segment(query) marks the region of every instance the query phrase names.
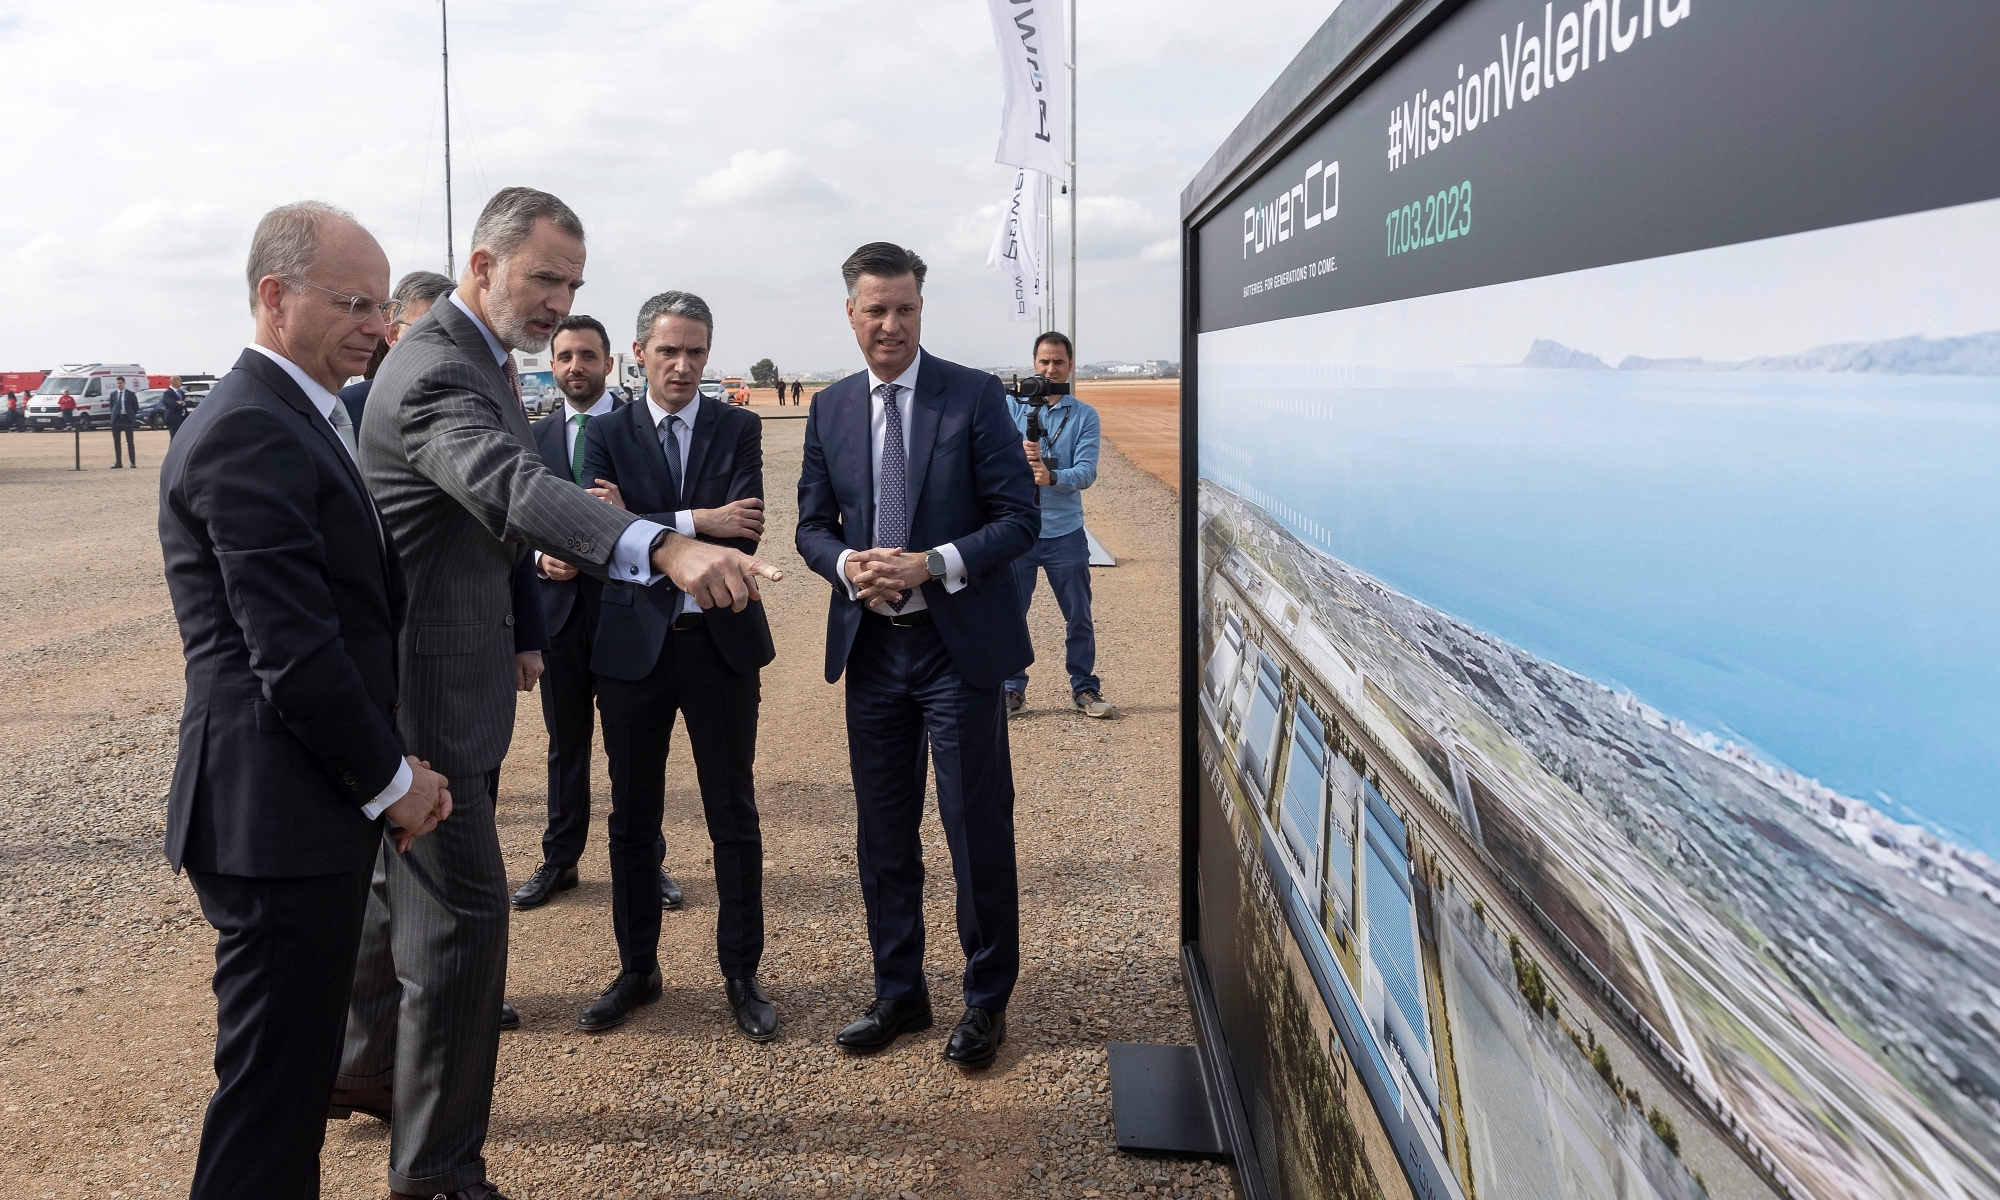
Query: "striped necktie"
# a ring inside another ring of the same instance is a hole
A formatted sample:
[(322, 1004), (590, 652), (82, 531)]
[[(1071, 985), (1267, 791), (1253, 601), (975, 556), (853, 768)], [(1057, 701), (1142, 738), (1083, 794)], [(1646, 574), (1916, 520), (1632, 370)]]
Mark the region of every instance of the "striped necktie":
[[(876, 517), (876, 545), (907, 550), (908, 524), (907, 491), (908, 454), (896, 384), (882, 384), (875, 390), (883, 403), (885, 415), (885, 433), (880, 466), (880, 497)], [(890, 609), (900, 612), (908, 598), (908, 592), (900, 592), (897, 599), (890, 602)]]

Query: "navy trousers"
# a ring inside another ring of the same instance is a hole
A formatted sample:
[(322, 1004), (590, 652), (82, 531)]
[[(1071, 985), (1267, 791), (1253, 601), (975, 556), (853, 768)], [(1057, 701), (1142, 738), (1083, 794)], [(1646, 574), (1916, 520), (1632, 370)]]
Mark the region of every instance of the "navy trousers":
[(205, 916), (218, 933), (213, 989), (217, 998), (218, 1029), (214, 1063), (218, 1084), (204, 1119), (191, 1194), (197, 1200), (254, 1196), (318, 1197), (327, 1104), (335, 1084), (347, 1008), (368, 897), (370, 871), (302, 878), (246, 878), (188, 870)]
[(746, 979), (757, 974), (764, 945), (761, 825), (755, 802), (754, 771), (761, 674), (731, 671), (704, 627), (668, 633), (652, 674), (637, 682), (599, 676), (597, 682), (612, 789), (612, 808), (607, 831), (613, 888), (612, 913), (622, 972), (648, 973), (657, 968), (662, 916), (659, 877), (663, 854), (664, 772), (676, 713), (685, 720), (712, 847), (718, 902), (716, 942), (719, 968), (725, 979)]
[(547, 822), (542, 842), (544, 864), (569, 868), (577, 865), (587, 841), (591, 806), (591, 761), (595, 716), (596, 679), (589, 664), (598, 622), (600, 586), (581, 585), (562, 629), (552, 632), (550, 649), (544, 654), (545, 672), (540, 682), (541, 705), (549, 738), (548, 763)]
[(1014, 830), (1015, 797), (1002, 688), (974, 688), (961, 678), (934, 626), (895, 627), (884, 617), (864, 615), (846, 667), (846, 710), (851, 768), (857, 804), (857, 862), (865, 903), (878, 997), (901, 1000), (924, 996), (928, 990), (924, 972), (923, 865), (920, 832), (926, 791), (926, 753), (937, 771), (938, 810), (954, 868), (957, 935), (967, 962), (962, 980), (966, 1004), (1003, 1011), (1019, 973), (1019, 905)]
[[(1082, 527), (1068, 534), (1041, 539), (1013, 564), (1025, 610), (1032, 602), (1038, 566), (1047, 574), (1050, 586), (1066, 624), (1066, 663), (1072, 693), (1100, 690), (1100, 679), (1095, 673), (1095, 639), (1091, 607), (1092, 588), (1087, 537)], [(1025, 669), (1006, 683), (1006, 690), (1026, 695), (1029, 678)]]

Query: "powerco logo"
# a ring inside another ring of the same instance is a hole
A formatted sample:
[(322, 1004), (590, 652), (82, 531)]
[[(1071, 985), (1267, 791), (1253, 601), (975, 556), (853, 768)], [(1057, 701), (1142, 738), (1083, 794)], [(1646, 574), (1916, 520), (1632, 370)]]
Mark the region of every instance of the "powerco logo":
[[(1030, 72), (1032, 87), (1037, 96), (1037, 130), (1033, 136), (1044, 143), (1052, 142), (1047, 116), (1047, 100), (1042, 95), (1046, 82), (1040, 63), (1041, 53), (1034, 44), (1037, 29), (1027, 21), (1034, 16), (1035, 8), (1029, 7), (1013, 15), (1013, 23), (1017, 31)], [(1034, 0), (1010, 0), (1014, 5), (1031, 4)]]
[(1307, 169), (1303, 180), (1267, 203), (1252, 206), (1244, 211), (1243, 259), (1290, 239), (1297, 234), (1333, 220), (1338, 213), (1340, 164), (1337, 160), (1331, 163), (1316, 162)]

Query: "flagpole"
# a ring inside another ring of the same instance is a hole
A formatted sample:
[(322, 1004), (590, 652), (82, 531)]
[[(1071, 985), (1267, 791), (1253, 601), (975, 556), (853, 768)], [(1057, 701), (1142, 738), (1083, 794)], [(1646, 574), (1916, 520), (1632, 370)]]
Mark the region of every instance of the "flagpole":
[(1076, 336), (1077, 302), (1077, 161), (1077, 124), (1076, 109), (1078, 96), (1077, 79), (1077, 7), (1080, 0), (1068, 0), (1069, 25), (1066, 69), (1069, 92), (1067, 110), (1069, 125), (1067, 144), (1069, 175), (1067, 190), (1069, 198), (1069, 258), (1067, 332), (1073, 347)]
[(440, 0), (443, 70), (444, 118), (444, 171), (447, 274), (456, 281), (454, 241), (452, 214), (451, 157), (449, 126), (449, 68), (447, 0)]
[(1055, 277), (1052, 257), (1048, 252), (1053, 242), (1053, 180), (1045, 175), (1042, 179), (1042, 203), (1044, 227), (1040, 268), (1042, 279), (1042, 332), (1057, 329), (1053, 288)]

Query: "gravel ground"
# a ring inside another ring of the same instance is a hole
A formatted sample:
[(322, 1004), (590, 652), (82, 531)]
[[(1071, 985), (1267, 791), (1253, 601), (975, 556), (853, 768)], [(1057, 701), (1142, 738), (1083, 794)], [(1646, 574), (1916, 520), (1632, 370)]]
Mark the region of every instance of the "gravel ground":
[[(766, 672), (759, 795), (766, 828), (769, 944), (762, 973), (786, 1024), (779, 1040), (759, 1048), (734, 1037), (713, 959), (714, 893), (693, 773), (681, 738), (669, 767), (668, 862), (689, 898), (663, 931), (666, 996), (616, 1032), (594, 1039), (575, 1030), (575, 1015), (615, 974), (601, 815), (582, 864), (583, 886), (513, 921), (509, 989), (525, 1027), (504, 1037), (488, 1155), (493, 1179), (515, 1198), (699, 1195), (949, 1197), (1233, 1194), (1220, 1167), (1119, 1155), (1112, 1145), (1104, 1044), (1113, 1040), (1187, 1043), (1192, 1037), (1175, 955), (1174, 494), (1110, 449), (1089, 504), (1092, 528), (1123, 563), (1097, 575), (1101, 670), (1120, 719), (1094, 723), (1066, 710), (1059, 622), (1044, 588), (1031, 620), (1043, 664), (1014, 732), (1025, 961), (1001, 1061), (985, 1074), (963, 1075), (938, 1057), (959, 1002), (949, 863), (934, 821), (927, 828), (932, 983), (942, 1025), (874, 1059), (847, 1059), (830, 1039), (868, 1000), (869, 967), (853, 846), (839, 691), (819, 678), (825, 590), (789, 550), (802, 422), (766, 425), (773, 516), (770, 545), (794, 577), (767, 595), (780, 657)], [(0, 1197), (137, 1196), (185, 1193), (212, 1070), (211, 930), (158, 853), (180, 701), (179, 656), (153, 531), (162, 434), (140, 433), (141, 470), (108, 472), (109, 447), (86, 439), (86, 472), (71, 473), (68, 437), (0, 436), (0, 508), (21, 532), (0, 585), (0, 718), (13, 751), (0, 766), (0, 840), (8, 884), (0, 900)], [(546, 742), (536, 697), (526, 697), (501, 786), (501, 837), (516, 881), (538, 865)], [(325, 1195), (381, 1197), (387, 1127), (359, 1118), (328, 1126)], [(609, 796), (599, 756), (599, 812)]]

